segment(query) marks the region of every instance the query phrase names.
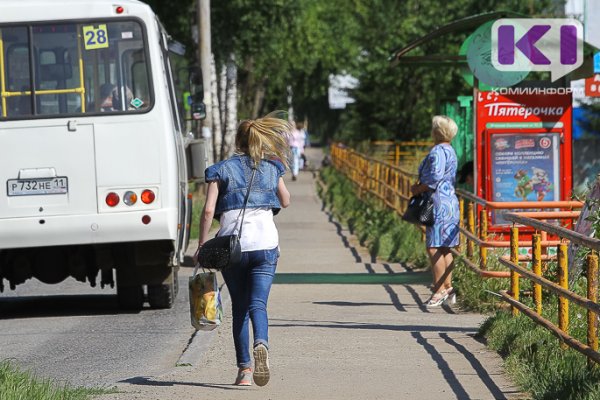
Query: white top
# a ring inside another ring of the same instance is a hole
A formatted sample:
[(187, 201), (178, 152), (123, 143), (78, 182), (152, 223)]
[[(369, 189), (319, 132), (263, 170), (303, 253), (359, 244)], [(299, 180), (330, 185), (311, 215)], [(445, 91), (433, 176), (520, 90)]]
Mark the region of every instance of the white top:
[[(269, 208), (247, 208), (245, 214), (243, 228), (240, 243), (242, 251), (269, 250), (278, 247), (278, 232), (273, 219), (273, 211)], [(240, 209), (223, 212), (220, 218), (220, 229), (217, 236), (223, 236), (237, 233), (239, 229), (236, 225), (237, 219), (240, 214)]]
[(306, 132), (302, 129), (293, 129), (290, 136), (288, 141), (290, 146), (292, 147), (296, 147), (302, 150), (303, 151), (305, 145), (306, 137)]

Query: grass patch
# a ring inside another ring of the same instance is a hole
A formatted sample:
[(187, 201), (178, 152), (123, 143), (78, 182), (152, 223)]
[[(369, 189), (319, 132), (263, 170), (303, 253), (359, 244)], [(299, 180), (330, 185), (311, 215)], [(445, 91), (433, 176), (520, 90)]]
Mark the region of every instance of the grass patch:
[(373, 199), (360, 200), (355, 194), (353, 183), (343, 175), (339, 173), (332, 167), (325, 167), (320, 174), (321, 180), (325, 183), (327, 190), (319, 189), (319, 194), (336, 219), (347, 226), (358, 238), (363, 246), (367, 248), (372, 256), (381, 258), (391, 262), (407, 262), (418, 268), (426, 267), (428, 263), (422, 239), (422, 232), (413, 225), (405, 222), (396, 214), (381, 206)]
[(558, 348), (559, 341), (547, 330), (537, 325), (526, 316), (513, 317), (508, 311), (500, 311), (481, 326), (480, 333), (486, 337), (489, 347), (499, 352), (505, 359), (506, 370), (519, 386), (527, 390), (532, 399), (589, 400), (595, 400), (600, 399), (600, 370), (596, 368), (588, 368), (586, 358), (572, 349), (562, 350)]
[(0, 362), (0, 398), (3, 400), (85, 400), (101, 394), (115, 393), (114, 389), (84, 388), (80, 387), (76, 388), (70, 387), (66, 385), (62, 386), (58, 385), (47, 379), (39, 379), (29, 372), (20, 370), (9, 361)]
[[(496, 294), (501, 290), (508, 289), (510, 285), (509, 279), (501, 278), (482, 278), (465, 264), (463, 256), (455, 259), (455, 268), (453, 272), (453, 285), (458, 291), (461, 306), (469, 310), (487, 314), (507, 305)], [(498, 258), (497, 251), (489, 249), (488, 256), (487, 270), (494, 271), (505, 271), (508, 269), (498, 262)]]
[(199, 227), (200, 215), (204, 206), (205, 200), (206, 200), (205, 185), (197, 184), (192, 184), (189, 188), (189, 192), (192, 193), (192, 217), (190, 235), (190, 240), (193, 240), (197, 241), (199, 237)]

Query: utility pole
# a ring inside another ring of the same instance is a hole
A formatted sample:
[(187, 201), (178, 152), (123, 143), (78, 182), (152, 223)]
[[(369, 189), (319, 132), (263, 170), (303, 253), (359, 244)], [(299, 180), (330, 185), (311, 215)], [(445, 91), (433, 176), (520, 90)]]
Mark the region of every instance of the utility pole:
[(197, 0), (199, 49), (199, 58), (202, 71), (202, 76), (204, 92), (204, 102), (206, 106), (206, 117), (202, 122), (202, 137), (205, 138), (208, 150), (208, 158), (209, 165), (214, 162), (215, 156), (213, 147), (212, 128), (212, 116), (211, 77), (211, 35), (210, 12), (210, 0)]

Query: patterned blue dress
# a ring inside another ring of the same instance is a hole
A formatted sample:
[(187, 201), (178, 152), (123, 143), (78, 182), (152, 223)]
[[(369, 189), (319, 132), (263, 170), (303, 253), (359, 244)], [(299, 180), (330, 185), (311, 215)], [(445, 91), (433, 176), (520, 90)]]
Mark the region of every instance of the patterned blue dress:
[(459, 245), (459, 206), (454, 187), (457, 168), (457, 157), (453, 148), (446, 144), (436, 144), (427, 156), (421, 163), (419, 167), (419, 179), (421, 183), (427, 185), (434, 190), (433, 196), (434, 202), (434, 225), (426, 228), (426, 248), (453, 247)]

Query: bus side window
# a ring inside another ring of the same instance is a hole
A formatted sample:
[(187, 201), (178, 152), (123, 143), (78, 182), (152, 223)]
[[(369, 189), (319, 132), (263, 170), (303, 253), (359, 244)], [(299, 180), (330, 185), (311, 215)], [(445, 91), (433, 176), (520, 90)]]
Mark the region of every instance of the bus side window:
[[(24, 93), (30, 90), (29, 71), (29, 50), (26, 41), (26, 31), (16, 28), (12, 28), (18, 34), (14, 38), (17, 42), (8, 46), (6, 53), (6, 70), (7, 84), (6, 91), (12, 93), (21, 93), (17, 95), (8, 96), (6, 100), (7, 115), (8, 117), (32, 114), (31, 105), (31, 95)], [(12, 38), (9, 35), (7, 39)]]
[(147, 66), (145, 56), (143, 49), (134, 49), (123, 52), (123, 61), (125, 74), (124, 79), (131, 88), (132, 98), (128, 105), (129, 109), (134, 110), (138, 110), (148, 108), (150, 105), (149, 101), (150, 97), (149, 79)]

